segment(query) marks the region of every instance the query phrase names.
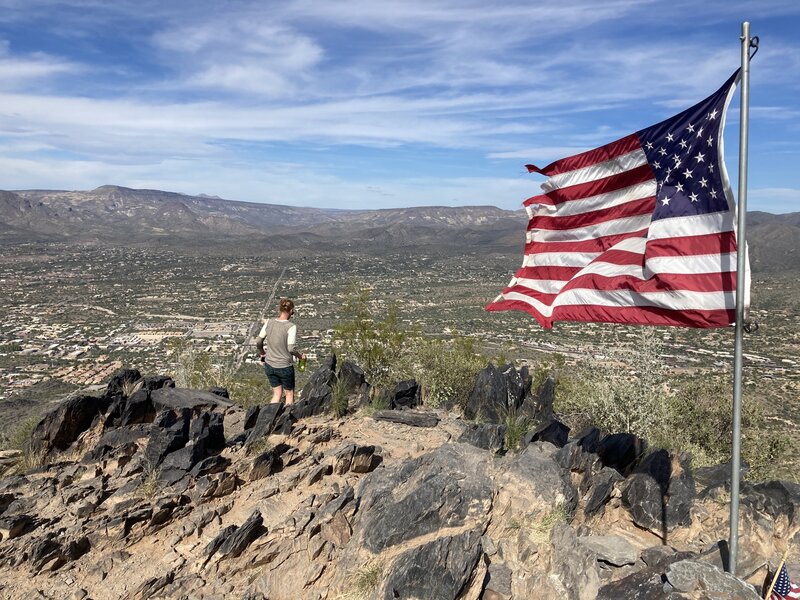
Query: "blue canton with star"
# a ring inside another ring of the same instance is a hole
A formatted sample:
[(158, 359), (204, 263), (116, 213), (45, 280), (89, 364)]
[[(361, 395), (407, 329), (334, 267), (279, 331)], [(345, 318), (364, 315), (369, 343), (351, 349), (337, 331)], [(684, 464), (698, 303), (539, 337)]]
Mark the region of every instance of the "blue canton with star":
[(660, 123), (637, 132), (641, 145), (657, 181), (656, 206), (652, 215), (652, 220), (729, 211), (728, 201), (724, 192), (718, 156), (718, 145), (721, 139), (720, 131), (727, 96), (738, 75), (738, 70), (715, 94), (677, 115)]

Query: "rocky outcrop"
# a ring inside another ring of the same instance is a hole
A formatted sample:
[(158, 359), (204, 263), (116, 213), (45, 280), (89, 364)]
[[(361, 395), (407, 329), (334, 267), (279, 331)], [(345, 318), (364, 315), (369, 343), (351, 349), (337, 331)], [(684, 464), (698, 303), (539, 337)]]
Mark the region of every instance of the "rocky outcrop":
[[(394, 397), (413, 399), (392, 409), (334, 418), (328, 412), (333, 384), (345, 380), (355, 400), (369, 385), (356, 365), (344, 363), (337, 373), (334, 357), (313, 374), (296, 405), (270, 404), (247, 411), (218, 394), (172, 387), (169, 377), (144, 378), (135, 370), (122, 371), (100, 398), (78, 397), (61, 405), (35, 429), (45, 466), (0, 479), (0, 598), (244, 598), (252, 600), (392, 599), (482, 600), (575, 597), (583, 600), (752, 598), (766, 576), (766, 563), (800, 535), (800, 486), (787, 482), (743, 483), (739, 572), (746, 582), (723, 573), (728, 506), (720, 500), (727, 480), (720, 470), (703, 472), (697, 485), (687, 455), (654, 449), (629, 434), (608, 434), (592, 428), (572, 436), (552, 411), (552, 388), (547, 380), (531, 393), (527, 373), (487, 367), (481, 387), (499, 418), (510, 408), (533, 424), (517, 449), (506, 448), (506, 423), (468, 423), (452, 412), (415, 406), (417, 395), (409, 381), (393, 389)], [(507, 395), (493, 394), (492, 381)]]

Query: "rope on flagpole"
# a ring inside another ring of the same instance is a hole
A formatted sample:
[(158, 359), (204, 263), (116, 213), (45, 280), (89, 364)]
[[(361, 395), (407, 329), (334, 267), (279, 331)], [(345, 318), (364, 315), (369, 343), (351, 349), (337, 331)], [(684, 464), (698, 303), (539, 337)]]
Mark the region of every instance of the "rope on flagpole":
[(787, 550), (784, 553), (780, 563), (774, 573), (771, 584), (764, 598), (769, 599), (775, 586), (780, 573), (784, 565), (789, 553), (789, 549), (787, 546)]

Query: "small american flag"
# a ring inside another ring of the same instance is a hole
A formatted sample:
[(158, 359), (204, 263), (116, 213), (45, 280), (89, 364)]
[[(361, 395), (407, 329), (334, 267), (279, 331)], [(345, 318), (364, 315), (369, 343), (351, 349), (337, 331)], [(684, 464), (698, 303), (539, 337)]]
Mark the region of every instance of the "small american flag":
[(491, 311), (522, 310), (531, 314), (546, 329), (556, 321), (574, 321), (702, 327), (729, 326), (735, 319), (736, 253), (734, 202), (723, 160), (722, 136), (726, 109), (733, 94), (739, 71), (735, 72), (716, 93), (674, 117), (596, 149), (559, 160), (543, 168), (527, 164), (528, 170), (549, 176), (542, 186), (544, 192), (525, 201), (529, 219), (523, 263), (504, 292), (485, 308)]
[(783, 565), (781, 569), (769, 600), (775, 600), (796, 599), (800, 598), (800, 587), (792, 583), (789, 578), (785, 565)]

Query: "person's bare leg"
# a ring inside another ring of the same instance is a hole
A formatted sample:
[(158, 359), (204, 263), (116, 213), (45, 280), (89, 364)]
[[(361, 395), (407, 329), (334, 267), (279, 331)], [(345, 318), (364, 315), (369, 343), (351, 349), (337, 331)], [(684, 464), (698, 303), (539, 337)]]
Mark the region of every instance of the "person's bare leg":
[(281, 396), (283, 392), (283, 387), (281, 386), (277, 386), (272, 388), (272, 398), (271, 403), (276, 403), (280, 402)]
[(286, 404), (289, 405), (293, 404), (294, 398), (294, 390), (285, 390)]

